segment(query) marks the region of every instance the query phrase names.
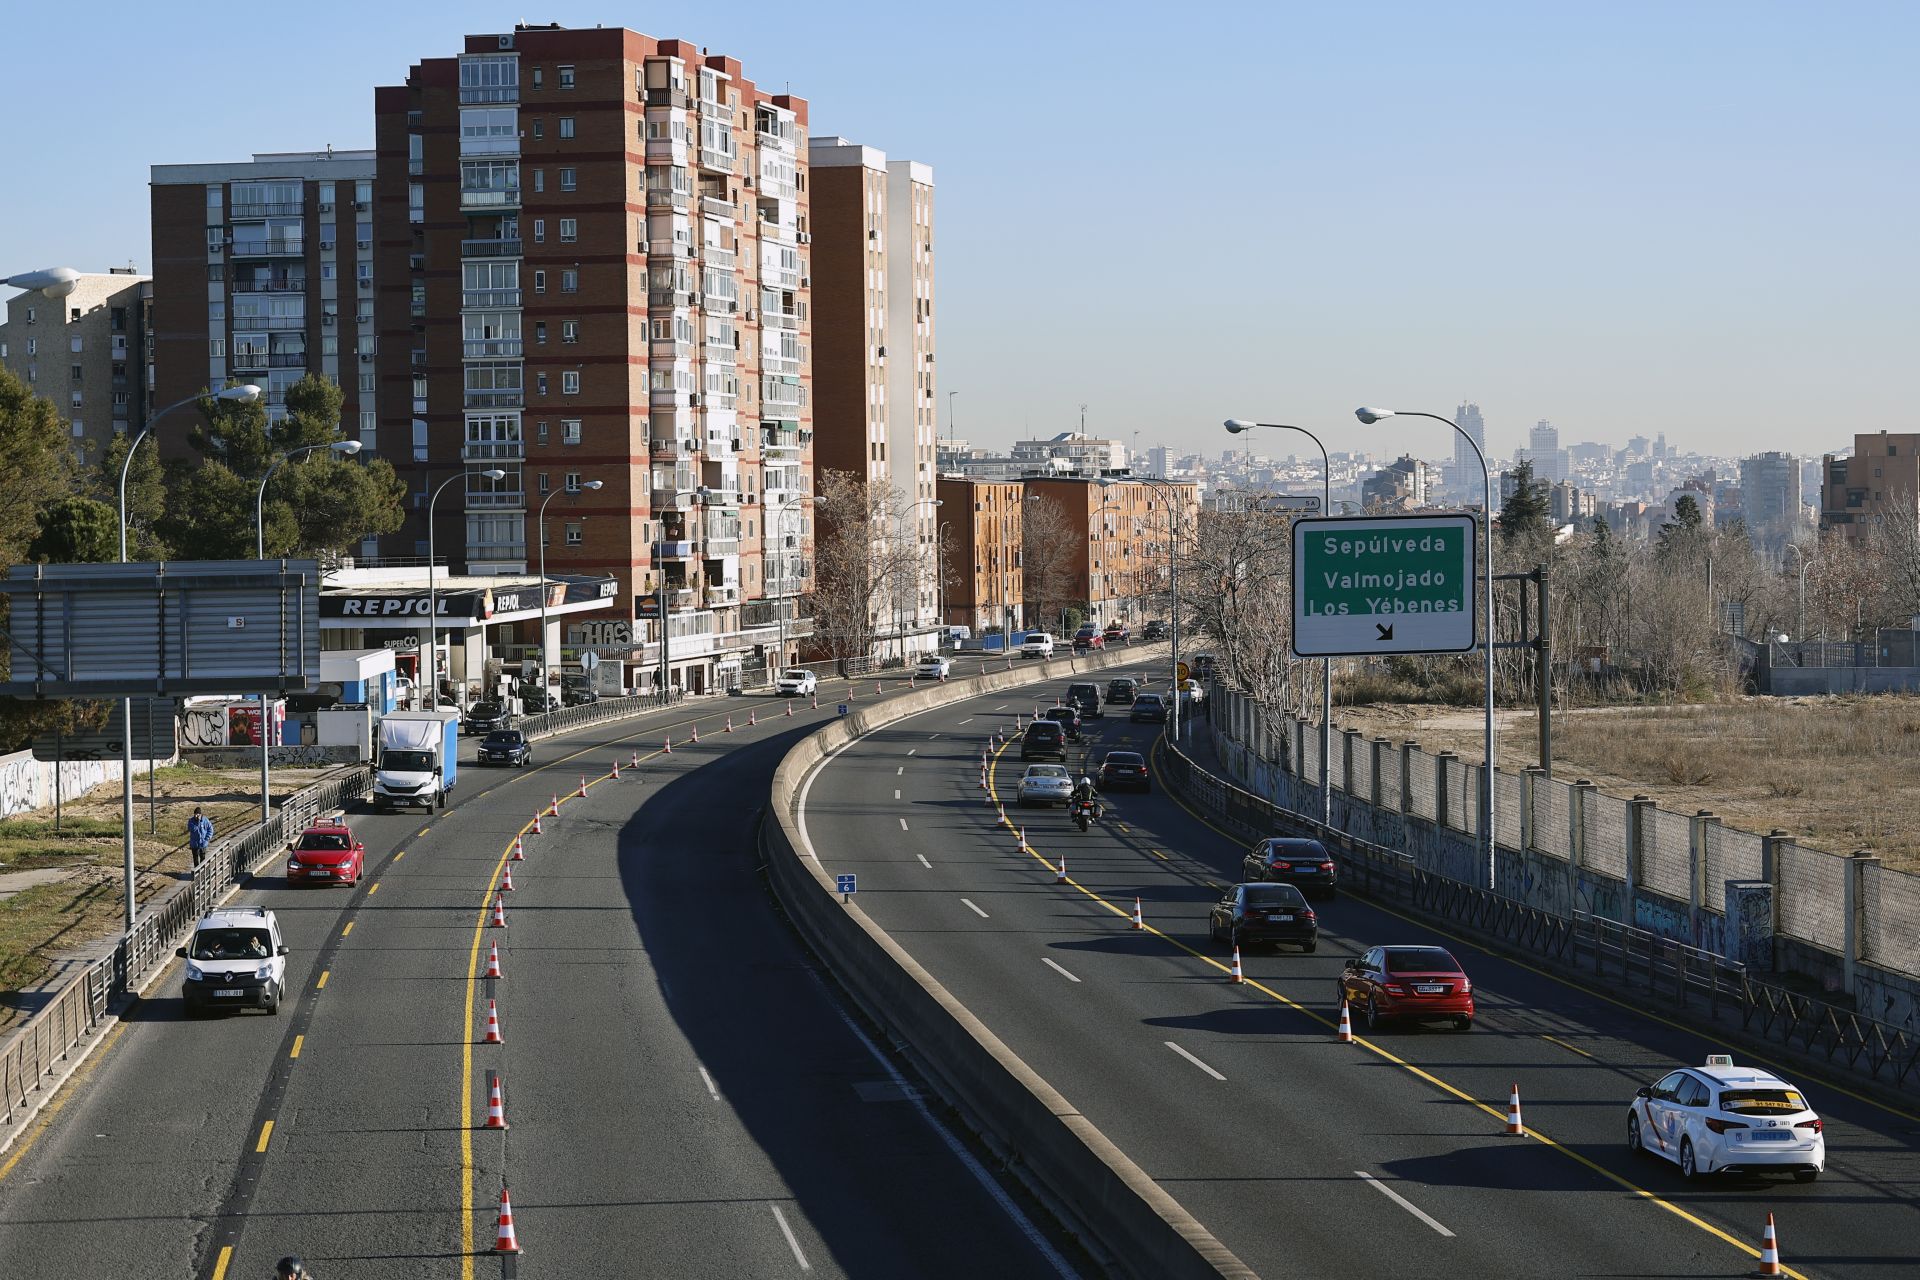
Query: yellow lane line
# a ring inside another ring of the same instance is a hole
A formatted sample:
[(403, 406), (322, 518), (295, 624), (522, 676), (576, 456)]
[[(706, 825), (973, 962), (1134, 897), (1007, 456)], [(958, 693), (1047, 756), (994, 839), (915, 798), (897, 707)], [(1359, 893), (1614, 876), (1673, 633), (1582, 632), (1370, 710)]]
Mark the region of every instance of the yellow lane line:
[[(1683, 1208), (1609, 1170), (1593, 1160), (1528, 1126), (1523, 1136), (1561, 1154), (1631, 1194), (1661, 1208), (1756, 1260), (1761, 1256), (1758, 1249)], [(1505, 1111), (1487, 1103), (1363, 1037), (1355, 1036), (1352, 1043), (1504, 1125), (1507, 1119)], [(1338, 1029), (1336, 1021), (1251, 978), (1241, 984), (1244, 989), (1260, 993), (1332, 1031)], [(1230, 973), (1229, 966), (1150, 925), (1143, 925), (1143, 932), (1158, 938), (1222, 974)], [(1115, 904), (1070, 878), (1065, 883), (1117, 917), (1131, 921), (1131, 910)], [(997, 801), (996, 778), (998, 754), (989, 773), (989, 799)], [(1053, 866), (1041, 853), (1029, 846), (1024, 851), (1044, 866)], [(1781, 1274), (1807, 1280), (1807, 1276), (1783, 1264)]]
[(274, 1128), (275, 1122), (271, 1119), (267, 1119), (264, 1123), (258, 1140), (255, 1149), (256, 1154), (264, 1153), (268, 1147), (270, 1136)]
[(1165, 861), (1170, 861), (1165, 854), (1162, 853), (1155, 849), (1148, 848), (1148, 852), (1152, 855)]
[(57, 1096), (49, 1103), (41, 1114), (32, 1132), (14, 1148), (4, 1164), (0, 1164), (0, 1183), (4, 1181), (46, 1131), (72, 1094), (93, 1072), (127, 1029), (128, 1023), (120, 1022), (109, 1032), (99, 1048), (61, 1087)]
[[(1474, 939), (1455, 933), (1428, 920), (1411, 916), (1370, 898), (1367, 903), (1377, 910), (1456, 942), (1481, 954), (1516, 967), (1582, 995), (1609, 1004), (1662, 1026), (1699, 1038), (1707, 1038), (1700, 1028), (1671, 1020), (1642, 1006), (1633, 1004), (1487, 947)], [(1782, 1062), (1757, 1050), (1743, 1049), (1745, 1058), (1783, 1073), (1815, 1079), (1828, 1089), (1902, 1120), (1920, 1123), (1920, 1113), (1909, 1112), (1852, 1089), (1817, 1071)], [(1237, 845), (1238, 837), (1218, 826), (1187, 804), (1184, 799), (1163, 786), (1162, 790), (1195, 820)]]
[(342, 928), (342, 937), (350, 935), (354, 926), (354, 922), (349, 922)]
[(394, 855), (393, 860), (397, 862), (406, 856), (406, 850), (398, 850)]
[(224, 1280), (230, 1263), (233, 1250), (232, 1245), (222, 1246), (218, 1256), (215, 1267), (212, 1273), (212, 1280)]
[(297, 1035), (290, 1051), (289, 1057), (296, 1060), (300, 1055), (304, 1040), (304, 1034)]
[(325, 989), (330, 975), (330, 970), (323, 970), (318, 979), (316, 985), (316, 990)]
[(380, 887), (380, 882), (374, 882), (369, 888), (369, 897), (377, 893)]
[(1551, 1035), (1540, 1033), (1541, 1038), (1547, 1041), (1591, 1060), (1598, 1060), (1595, 1055), (1568, 1042)]

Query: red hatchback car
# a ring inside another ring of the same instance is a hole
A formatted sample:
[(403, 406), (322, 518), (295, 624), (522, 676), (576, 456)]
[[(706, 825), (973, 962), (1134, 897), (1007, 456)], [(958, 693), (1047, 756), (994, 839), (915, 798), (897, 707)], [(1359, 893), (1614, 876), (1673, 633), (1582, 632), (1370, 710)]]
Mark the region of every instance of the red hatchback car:
[(1471, 1030), (1475, 1013), (1471, 982), (1457, 960), (1445, 948), (1420, 945), (1374, 946), (1358, 958), (1347, 962), (1338, 981), (1337, 998), (1346, 1000), (1371, 1031), (1389, 1020), (1428, 1021), (1449, 1020), (1457, 1030)]
[(290, 885), (304, 883), (356, 885), (364, 870), (364, 844), (355, 838), (341, 815), (312, 824), (288, 848), (287, 878)]

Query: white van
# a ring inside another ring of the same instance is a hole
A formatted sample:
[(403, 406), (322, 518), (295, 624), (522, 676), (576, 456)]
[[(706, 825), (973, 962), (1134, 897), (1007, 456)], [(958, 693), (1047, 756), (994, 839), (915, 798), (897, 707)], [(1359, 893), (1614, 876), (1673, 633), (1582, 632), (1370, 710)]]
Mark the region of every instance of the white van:
[(1021, 656), (1028, 658), (1053, 658), (1055, 644), (1054, 637), (1048, 633), (1037, 632), (1028, 634), (1021, 646)]

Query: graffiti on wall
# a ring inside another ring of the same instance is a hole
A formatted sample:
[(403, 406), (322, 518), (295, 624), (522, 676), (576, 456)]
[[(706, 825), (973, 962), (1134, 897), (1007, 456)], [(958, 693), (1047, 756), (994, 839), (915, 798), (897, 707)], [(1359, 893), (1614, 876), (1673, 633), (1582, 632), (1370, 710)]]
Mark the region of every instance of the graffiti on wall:
[[(0, 818), (50, 808), (55, 804), (55, 775), (58, 770), (60, 796), (67, 800), (75, 799), (86, 791), (104, 783), (117, 783), (122, 777), (120, 762), (91, 760), (65, 761), (58, 764), (34, 760), (30, 751), (0, 757)], [(136, 761), (136, 775), (144, 772), (145, 761)]]

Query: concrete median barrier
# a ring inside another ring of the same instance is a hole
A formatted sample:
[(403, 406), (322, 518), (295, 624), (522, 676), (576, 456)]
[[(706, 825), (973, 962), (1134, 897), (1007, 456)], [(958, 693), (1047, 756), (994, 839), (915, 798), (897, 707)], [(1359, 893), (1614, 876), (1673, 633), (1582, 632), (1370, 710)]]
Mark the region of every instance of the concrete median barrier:
[(807, 776), (824, 758), (867, 733), (929, 709), (989, 692), (1160, 658), (1164, 647), (1150, 646), (1036, 663), (919, 690), (859, 709), (804, 739), (784, 758), (772, 781), (771, 821), (762, 828), (772, 883), (797, 926), (868, 1015), (908, 1046), (928, 1081), (1009, 1161), (1015, 1172), (1054, 1203), (1093, 1248), (1121, 1274), (1148, 1279), (1251, 1277), (1255, 1274), (1004, 1043), (854, 903), (844, 903), (799, 828), (798, 805)]

